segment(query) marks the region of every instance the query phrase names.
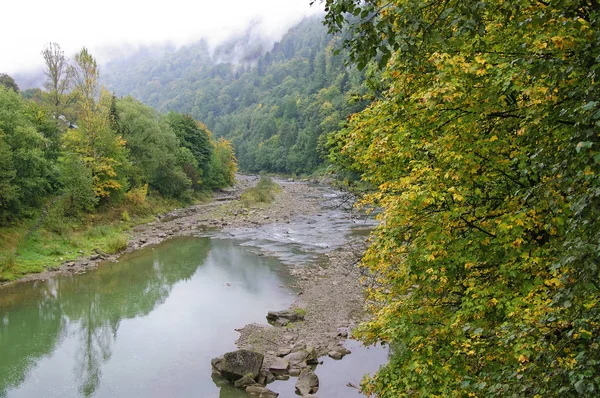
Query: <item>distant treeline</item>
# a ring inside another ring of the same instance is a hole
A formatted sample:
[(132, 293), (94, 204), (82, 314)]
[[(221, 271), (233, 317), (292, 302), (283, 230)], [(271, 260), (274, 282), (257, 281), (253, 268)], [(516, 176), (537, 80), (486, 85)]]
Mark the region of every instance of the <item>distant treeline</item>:
[(77, 219), (99, 208), (113, 207), (127, 201), (143, 208), (147, 194), (183, 200), (191, 199), (195, 192), (227, 186), (233, 182), (236, 162), (230, 142), (223, 139), (215, 141), (206, 127), (188, 115), (173, 112), (163, 115), (130, 97), (120, 99), (100, 87), (98, 67), (95, 60), (84, 47), (72, 60), (66, 59), (58, 44), (51, 43), (41, 52), (46, 62), (45, 72), (47, 79), (45, 90), (28, 90), (21, 93), (10, 77), (3, 74), (0, 85), (0, 226), (33, 214), (52, 200), (50, 208), (55, 217)]
[[(129, 94), (163, 112), (174, 111), (188, 113), (205, 123), (217, 136), (231, 139), (242, 169), (250, 171), (266, 171), (304, 173), (313, 171), (322, 164), (324, 155), (323, 146), (327, 134), (336, 130), (345, 122), (347, 116), (364, 108), (365, 102), (353, 99), (365, 92), (364, 74), (353, 67), (345, 67), (343, 54), (335, 55), (336, 44), (341, 38), (329, 35), (319, 19), (307, 19), (290, 30), (272, 50), (243, 64), (217, 63), (206, 43), (202, 42), (184, 47), (161, 58), (133, 56), (108, 65), (103, 82), (118, 94)], [(227, 48), (219, 48), (217, 52), (227, 52)]]

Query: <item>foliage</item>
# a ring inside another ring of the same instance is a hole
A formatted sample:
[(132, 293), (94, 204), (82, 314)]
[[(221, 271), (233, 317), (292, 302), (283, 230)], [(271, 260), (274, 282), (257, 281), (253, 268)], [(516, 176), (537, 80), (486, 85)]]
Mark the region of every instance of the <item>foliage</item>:
[(271, 178), (265, 175), (261, 175), (261, 176), (255, 187), (249, 188), (244, 191), (241, 196), (241, 199), (245, 206), (249, 206), (253, 204), (260, 203), (271, 203), (275, 198), (275, 194), (281, 190), (278, 184), (274, 182)]
[[(232, 142), (242, 169), (250, 171), (265, 171), (307, 173), (317, 168), (324, 161), (317, 151), (320, 137), (337, 129), (346, 116), (363, 108), (366, 101), (353, 101), (355, 93), (364, 93), (363, 74), (354, 68), (346, 68), (341, 57), (335, 56), (332, 45), (340, 39), (329, 35), (317, 19), (307, 19), (291, 29), (271, 50), (245, 63), (224, 63), (218, 55), (229, 48), (221, 47), (216, 49), (213, 56), (204, 41), (184, 47), (159, 59), (136, 56), (107, 65), (104, 81), (109, 88), (123, 95), (131, 95), (161, 111), (178, 111), (203, 121), (214, 133), (216, 137), (225, 137)], [(191, 141), (189, 131), (207, 131), (204, 126), (195, 126), (193, 119), (180, 116), (169, 116), (171, 125), (186, 147), (190, 148), (201, 164), (208, 154), (205, 136), (196, 132), (192, 135), (199, 143)]]
[[(68, 62), (57, 44), (51, 43), (43, 52), (46, 63), (47, 91), (35, 91), (23, 96), (0, 85), (0, 257), (5, 258), (9, 252), (15, 255), (15, 265), (0, 270), (0, 277), (12, 280), (27, 272), (38, 272), (56, 261), (75, 258), (80, 249), (87, 253), (94, 249), (120, 251), (124, 246), (120, 228), (125, 228), (132, 223), (146, 221), (153, 214), (182, 205), (202, 196), (191, 191), (219, 188), (232, 184), (236, 161), (231, 144), (224, 140), (214, 141), (205, 126), (187, 116), (176, 114), (162, 115), (130, 97), (118, 99), (98, 86), (99, 71), (95, 60), (85, 48), (76, 55), (73, 62)], [(93, 224), (108, 225), (106, 235), (88, 236), (85, 231)]]
[(115, 254), (124, 250), (127, 248), (128, 242), (127, 237), (123, 235), (116, 235), (111, 238), (107, 241), (106, 250), (107, 254)]
[(327, 0), (327, 24), (335, 32), (353, 15), (346, 45), (360, 68), (373, 61), (384, 67), (382, 96), (364, 111), (353, 116), (347, 127), (332, 137), (333, 156), (379, 190), (364, 198), (364, 203), (382, 206), (381, 224), (362, 263), (380, 282), (370, 290), (370, 308), (377, 317), (362, 327), (359, 334), (366, 342), (387, 341), (395, 346), (391, 362), (366, 382), (366, 392), (383, 397), (410, 396), (595, 396), (600, 386), (600, 313), (598, 300), (600, 187), (598, 176), (600, 161), (600, 106), (596, 72), (600, 64), (598, 6), (595, 1), (452, 2)]
[(18, 93), (20, 91), (18, 86), (14, 79), (10, 76), (4, 73), (0, 73), (0, 86), (4, 86), (7, 89), (11, 89)]
[(40, 131), (34, 115), (35, 107), (28, 107), (24, 100), (14, 91), (0, 86), (0, 153), (2, 160), (0, 167), (0, 185), (2, 189), (0, 193), (0, 223), (17, 218), (33, 207), (39, 206), (43, 201), (47, 193), (52, 191), (56, 183), (56, 175), (46, 150), (49, 142)]

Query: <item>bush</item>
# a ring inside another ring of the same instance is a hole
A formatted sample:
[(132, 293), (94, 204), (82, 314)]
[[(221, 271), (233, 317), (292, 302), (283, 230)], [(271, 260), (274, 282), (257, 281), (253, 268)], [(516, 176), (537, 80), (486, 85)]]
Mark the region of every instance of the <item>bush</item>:
[(122, 251), (126, 249), (128, 245), (128, 240), (126, 236), (122, 235), (118, 235), (109, 239), (106, 244), (106, 252), (109, 254), (115, 254)]
[(253, 203), (269, 203), (273, 201), (276, 193), (280, 191), (279, 185), (274, 182), (270, 177), (262, 175), (259, 181), (255, 187), (247, 189), (242, 193), (241, 198), (242, 202), (247, 206)]
[(0, 281), (6, 280), (10, 279), (8, 277), (9, 274), (14, 274), (16, 270), (16, 255), (12, 252), (7, 253), (0, 255)]

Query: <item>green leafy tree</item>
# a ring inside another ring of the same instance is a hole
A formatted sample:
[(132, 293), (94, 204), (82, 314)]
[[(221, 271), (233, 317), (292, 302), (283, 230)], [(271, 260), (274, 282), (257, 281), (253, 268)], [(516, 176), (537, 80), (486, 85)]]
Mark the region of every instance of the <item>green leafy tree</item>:
[(20, 216), (23, 211), (40, 205), (45, 199), (47, 194), (53, 191), (54, 174), (51, 161), (47, 155), (48, 140), (40, 133), (24, 100), (14, 90), (0, 87), (0, 146), (3, 153), (2, 160), (2, 184), (6, 190), (2, 192), (2, 203), (0, 220), (14, 219)]
[(61, 172), (60, 176), (62, 185), (63, 201), (65, 216), (78, 217), (93, 210), (98, 201), (94, 187), (94, 182), (91, 168), (82, 161), (79, 157), (74, 154), (67, 154), (60, 159), (60, 168)]
[(361, 263), (379, 282), (370, 288), (369, 306), (375, 316), (358, 333), (366, 342), (387, 341), (393, 345), (391, 362), (365, 383), (366, 392), (382, 397), (413, 396), (596, 396), (600, 385), (600, 313), (598, 295), (600, 229), (597, 222), (600, 212), (599, 183), (600, 161), (600, 92), (595, 74), (600, 64), (598, 5), (595, 1), (456, 2), (328, 0), (326, 22), (334, 32), (349, 24), (345, 44), (360, 69), (374, 63), (383, 69), (381, 95), (366, 109), (352, 117), (347, 127), (332, 137), (333, 156), (378, 189), (363, 201), (383, 208), (374, 241)]
[(16, 93), (20, 92), (19, 88), (17, 84), (13, 78), (7, 74), (3, 73), (0, 73), (0, 85), (4, 86), (5, 88), (14, 90)]

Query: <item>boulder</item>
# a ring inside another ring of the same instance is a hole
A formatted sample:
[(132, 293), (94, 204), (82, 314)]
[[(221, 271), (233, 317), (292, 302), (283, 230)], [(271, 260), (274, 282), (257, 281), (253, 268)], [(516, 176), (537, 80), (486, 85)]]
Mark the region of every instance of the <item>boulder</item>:
[(272, 374), (276, 376), (279, 375), (287, 374), (288, 371), (290, 366), (289, 360), (288, 360), (284, 358), (276, 358), (269, 368), (269, 370)]
[(319, 380), (316, 374), (309, 368), (304, 368), (301, 373), (297, 380), (295, 388), (298, 393), (303, 396), (311, 394), (316, 393), (319, 387)]
[(292, 377), (298, 377), (301, 373), (302, 369), (298, 368), (291, 368), (289, 372), (289, 375)]
[(310, 365), (314, 365), (319, 363), (318, 356), (317, 352), (315, 348), (311, 346), (310, 346), (306, 348), (307, 357), (306, 358), (306, 363)]
[(270, 322), (276, 326), (284, 326), (291, 322), (299, 321), (304, 319), (304, 315), (301, 314), (293, 310), (286, 310), (282, 311), (269, 311), (266, 318)]
[(254, 379), (258, 376), (262, 366), (264, 358), (262, 354), (253, 351), (245, 350), (236, 350), (238, 351), (229, 352), (223, 355), (223, 357), (216, 358), (211, 361), (213, 371), (213, 375), (216, 374), (220, 375), (231, 382), (235, 382), (245, 376), (248, 376)]
[(241, 378), (237, 380), (234, 382), (234, 386), (238, 388), (245, 388), (249, 386), (257, 384), (256, 383), (256, 382), (253, 378), (248, 375), (246, 375)]
[(277, 352), (277, 356), (282, 357), (286, 356), (287, 355), (291, 352), (291, 349), (287, 348), (282, 348)]
[(274, 381), (274, 376), (270, 371), (266, 370), (261, 370), (257, 379), (258, 383), (264, 386)]
[(341, 346), (335, 346), (328, 351), (328, 355), (332, 358), (335, 359), (341, 359), (346, 355), (351, 353), (351, 351), (347, 350), (345, 347)]
[(288, 362), (289, 360), (289, 365), (293, 367), (305, 362), (309, 354), (305, 351), (297, 351), (289, 354), (284, 357)]

